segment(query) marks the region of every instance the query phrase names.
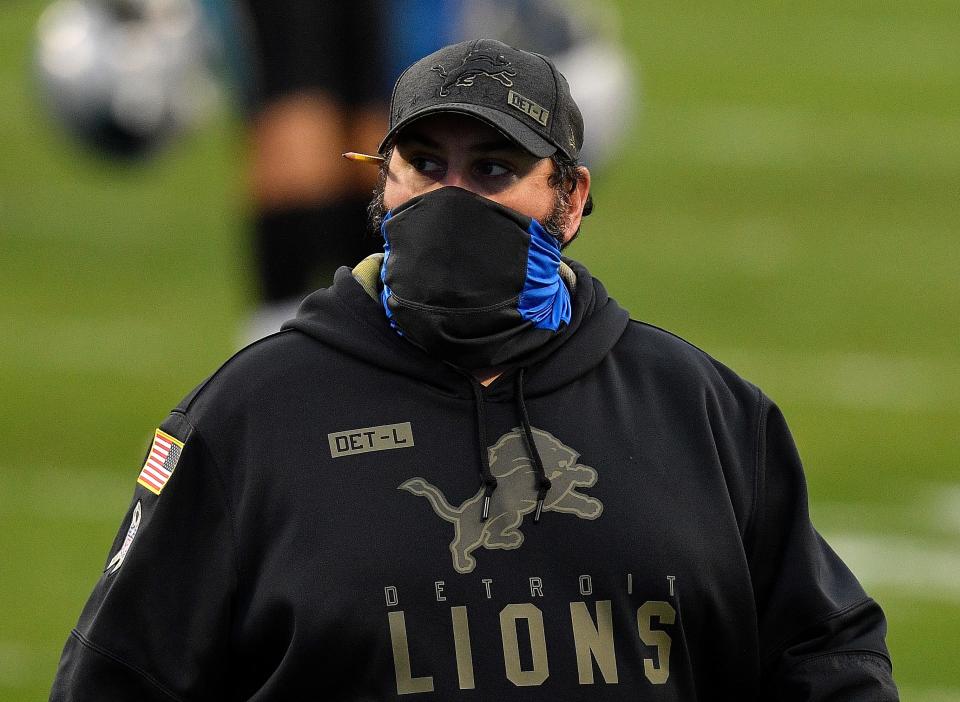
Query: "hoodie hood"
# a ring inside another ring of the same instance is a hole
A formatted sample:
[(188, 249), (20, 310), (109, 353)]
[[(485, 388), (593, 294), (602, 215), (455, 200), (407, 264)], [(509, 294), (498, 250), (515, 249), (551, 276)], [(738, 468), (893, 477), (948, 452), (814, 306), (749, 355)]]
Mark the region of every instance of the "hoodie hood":
[[(380, 253), (366, 259), (353, 270), (343, 266), (338, 270), (332, 287), (318, 290), (304, 300), (295, 318), (284, 324), (283, 329), (295, 329), (354, 357), (434, 387), (443, 392), (458, 396), (469, 396), (472, 390), (464, 380), (465, 371), (434, 358), (401, 337), (392, 329), (379, 302), (376, 277), (371, 281), (370, 271), (379, 272)], [(546, 394), (582, 375), (601, 362), (623, 333), (629, 321), (629, 314), (611, 298), (598, 280), (594, 279), (583, 265), (570, 259), (563, 259), (577, 280), (572, 296), (572, 318), (564, 330), (528, 356), (504, 370), (504, 375), (519, 367), (525, 368), (524, 391), (529, 398)], [(489, 400), (502, 395), (512, 395), (512, 384), (495, 382), (484, 392)]]

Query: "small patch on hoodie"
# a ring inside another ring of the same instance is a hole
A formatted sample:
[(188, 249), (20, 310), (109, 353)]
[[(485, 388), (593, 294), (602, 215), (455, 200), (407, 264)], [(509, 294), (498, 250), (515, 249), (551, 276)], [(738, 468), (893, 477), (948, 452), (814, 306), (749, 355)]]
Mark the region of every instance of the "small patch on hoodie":
[(336, 432), (328, 434), (331, 457), (335, 458), (370, 452), (413, 447), (414, 443), (411, 422), (375, 426)]
[(142, 508), (140, 500), (136, 504), (131, 516), (131, 520), (123, 543), (120, 549), (113, 557), (103, 572), (110, 574), (115, 573), (123, 563), (128, 552), (139, 529), (142, 515)]
[(138, 483), (158, 496), (161, 492), (175, 469), (185, 445), (183, 442), (158, 428), (155, 433), (154, 439), (149, 453), (138, 478)]

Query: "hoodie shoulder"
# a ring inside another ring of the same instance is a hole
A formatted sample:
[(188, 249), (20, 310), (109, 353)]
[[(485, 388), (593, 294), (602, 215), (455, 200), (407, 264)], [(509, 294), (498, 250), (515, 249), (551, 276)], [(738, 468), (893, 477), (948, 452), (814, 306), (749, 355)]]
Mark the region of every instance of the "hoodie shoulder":
[(688, 394), (698, 397), (708, 396), (724, 404), (737, 405), (749, 415), (755, 412), (762, 393), (759, 388), (701, 349), (677, 335), (648, 323), (631, 320), (615, 352), (628, 353), (648, 380), (661, 387), (681, 395)]
[(768, 401), (758, 388), (696, 346), (669, 332), (648, 324), (632, 321), (612, 355), (621, 376), (630, 373), (632, 390), (640, 395), (642, 406), (673, 424), (677, 435), (703, 436), (706, 431), (712, 440), (713, 453), (723, 474), (730, 500), (744, 539), (753, 521), (757, 503), (756, 491), (759, 477), (758, 459)]
[(284, 330), (261, 339), (239, 350), (186, 396), (173, 411), (185, 415), (195, 425), (207, 423), (211, 415), (232, 416), (253, 404), (261, 403), (283, 394), (285, 386), (302, 383), (305, 374), (323, 375), (326, 364), (318, 359), (318, 347), (323, 347), (317, 341), (293, 330)]

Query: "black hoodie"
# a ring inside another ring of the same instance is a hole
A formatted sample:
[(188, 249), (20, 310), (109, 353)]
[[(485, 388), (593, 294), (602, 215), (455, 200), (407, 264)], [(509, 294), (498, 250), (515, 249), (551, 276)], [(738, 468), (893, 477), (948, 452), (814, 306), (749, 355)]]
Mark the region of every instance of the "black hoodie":
[[(801, 464), (781, 413), (759, 390), (690, 344), (629, 317), (579, 263), (569, 262), (576, 275), (573, 318), (567, 330), (525, 368), (510, 369), (485, 389), (464, 372), (429, 357), (391, 330), (373, 293), (373, 276), (341, 269), (332, 288), (313, 293), (284, 331), (244, 349), (183, 401), (160, 427), (104, 572), (65, 647), (51, 699), (58, 700), (829, 700), (895, 700), (882, 612), (810, 524)], [(539, 522), (534, 522), (538, 488), (548, 484)]]

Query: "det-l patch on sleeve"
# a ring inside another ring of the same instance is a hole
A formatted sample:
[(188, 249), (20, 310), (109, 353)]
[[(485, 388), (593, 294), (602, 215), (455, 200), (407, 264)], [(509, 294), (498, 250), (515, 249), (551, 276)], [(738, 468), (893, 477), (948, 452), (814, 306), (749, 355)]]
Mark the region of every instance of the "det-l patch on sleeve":
[(175, 469), (185, 444), (158, 428), (156, 431), (150, 451), (139, 475), (137, 482), (158, 496)]

